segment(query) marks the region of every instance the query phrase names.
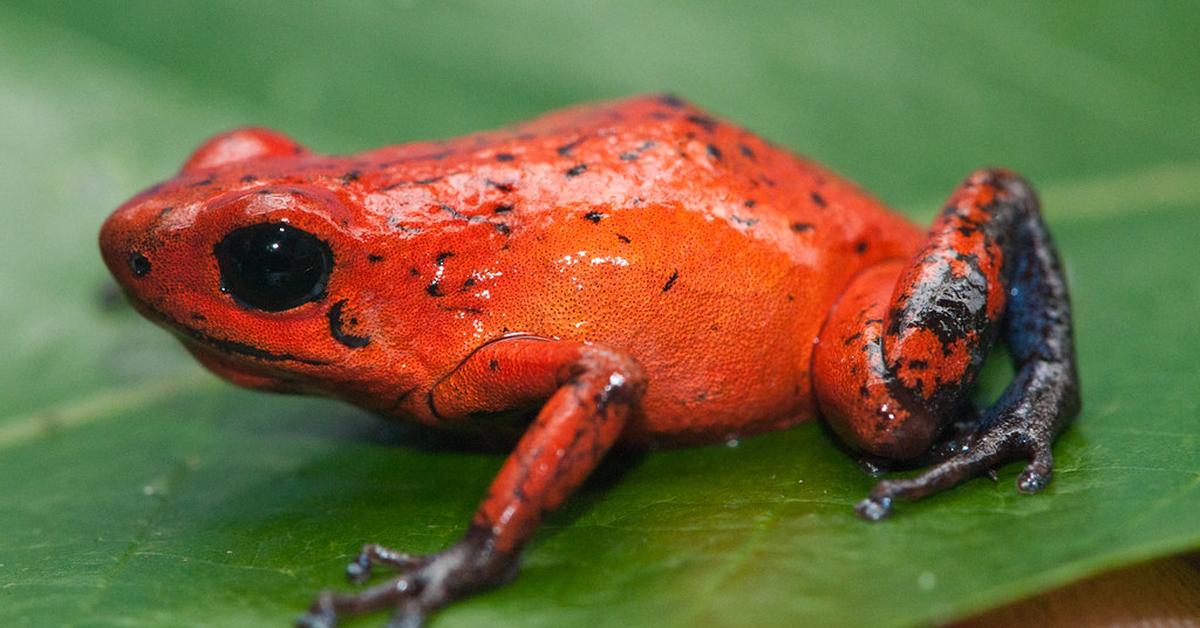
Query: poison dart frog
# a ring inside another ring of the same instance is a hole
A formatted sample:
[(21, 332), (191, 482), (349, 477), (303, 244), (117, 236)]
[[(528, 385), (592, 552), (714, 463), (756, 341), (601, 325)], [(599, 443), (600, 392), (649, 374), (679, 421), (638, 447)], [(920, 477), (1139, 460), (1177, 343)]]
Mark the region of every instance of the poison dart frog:
[[(398, 571), (392, 580), (354, 594), (321, 593), (299, 625), (332, 626), (339, 616), (393, 608), (399, 625), (418, 625), (440, 606), (515, 577), (520, 553), (546, 513), (564, 503), (614, 445), (637, 447), (694, 445), (776, 430), (821, 417), (848, 448), (874, 460), (930, 467), (912, 479), (881, 479), (855, 509), (869, 521), (886, 517), (898, 498), (916, 499), (948, 488), (1015, 458), (1028, 461), (1016, 484), (1026, 494), (1043, 489), (1052, 474), (1051, 444), (1081, 408), (1069, 299), (1060, 260), (1030, 185), (1007, 169), (980, 169), (959, 185), (925, 233), (844, 178), (669, 94), (572, 107), (502, 130), (376, 149), (350, 156), (319, 155), (276, 131), (248, 127), (217, 135), (195, 150), (177, 175), (138, 194), (108, 217), (99, 236), (104, 260), (137, 310), (174, 333), (202, 365), (235, 384), (268, 391), (333, 396), (384, 415), (514, 444), (461, 540), (440, 553), (418, 557), (369, 543), (347, 570), (361, 584), (380, 566)], [(1000, 340), (1008, 346), (1016, 376), (994, 406), (976, 413), (968, 393), (987, 355)]]

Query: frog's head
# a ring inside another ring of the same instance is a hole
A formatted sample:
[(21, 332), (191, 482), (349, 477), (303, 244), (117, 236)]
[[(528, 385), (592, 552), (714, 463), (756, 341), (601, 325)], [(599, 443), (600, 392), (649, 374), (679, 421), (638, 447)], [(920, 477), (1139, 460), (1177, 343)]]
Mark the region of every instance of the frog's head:
[(144, 191), (116, 210), (104, 224), (99, 239), (105, 262), (136, 308), (146, 317), (176, 333), (199, 360), (216, 373), (243, 386), (286, 392), (358, 394), (378, 401), (390, 393), (373, 388), (383, 382), (399, 383), (398, 373), (380, 373), (391, 361), (375, 355), (388, 340), (377, 337), (375, 291), (362, 285), (373, 259), (355, 227), (356, 216), (335, 190), (318, 179), (298, 176), (325, 158), (313, 154), (281, 134), (263, 129), (241, 129), (217, 136), (198, 148), (175, 178)]

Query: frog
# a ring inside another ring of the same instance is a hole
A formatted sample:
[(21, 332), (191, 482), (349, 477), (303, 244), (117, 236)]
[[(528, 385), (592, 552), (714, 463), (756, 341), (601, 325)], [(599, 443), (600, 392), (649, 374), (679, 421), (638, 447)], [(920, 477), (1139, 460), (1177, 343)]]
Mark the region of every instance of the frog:
[[(391, 145), (347, 156), (321, 155), (276, 130), (248, 126), (217, 135), (194, 151), (176, 175), (139, 193), (108, 216), (100, 231), (101, 257), (139, 313), (173, 333), (203, 366), (236, 385), (264, 391), (334, 397), (381, 415), (512, 449), (460, 539), (441, 552), (420, 556), (368, 543), (346, 569), (350, 581), (363, 585), (379, 570), (392, 570), (389, 580), (351, 593), (322, 591), (296, 625), (331, 626), (345, 616), (391, 610), (394, 625), (417, 626), (448, 604), (516, 578), (521, 554), (545, 516), (565, 502), (613, 448), (704, 446), (821, 420), (841, 446), (868, 461), (921, 470), (913, 477), (878, 479), (855, 511), (870, 522), (885, 519), (897, 504), (946, 490), (1016, 459), (1025, 462), (1016, 489), (1035, 494), (1051, 481), (1054, 441), (1081, 410), (1072, 316), (1064, 269), (1031, 184), (1002, 167), (976, 170), (956, 187), (928, 230), (922, 230), (844, 177), (673, 95), (654, 94), (568, 107), (510, 127), (451, 139)], [(999, 345), (1006, 345), (1014, 376), (991, 406), (977, 409), (971, 392), (986, 359)]]

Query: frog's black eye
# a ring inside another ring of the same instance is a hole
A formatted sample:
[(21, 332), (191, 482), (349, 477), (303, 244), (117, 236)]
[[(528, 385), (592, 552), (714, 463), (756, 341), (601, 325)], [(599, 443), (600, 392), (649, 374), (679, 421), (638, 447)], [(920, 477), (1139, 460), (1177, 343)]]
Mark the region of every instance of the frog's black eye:
[(220, 269), (222, 288), (242, 304), (265, 311), (276, 312), (294, 308), (323, 296), (333, 265), (332, 253), (328, 245), (312, 234), (284, 223), (264, 223), (238, 229), (230, 233), (215, 246), (214, 251)]

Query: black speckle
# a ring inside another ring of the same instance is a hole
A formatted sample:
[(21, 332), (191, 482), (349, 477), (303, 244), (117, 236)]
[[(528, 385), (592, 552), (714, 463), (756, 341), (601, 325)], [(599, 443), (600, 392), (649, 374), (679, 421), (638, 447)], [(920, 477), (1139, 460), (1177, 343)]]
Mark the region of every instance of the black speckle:
[(743, 203), (745, 207), (751, 208), (755, 207), (757, 203), (754, 199), (746, 199)]
[(757, 219), (752, 219), (744, 218), (735, 214), (731, 214), (730, 219), (734, 222), (741, 225), (749, 227), (755, 225), (760, 221)]
[(584, 136), (566, 144), (559, 146), (556, 150), (560, 156), (569, 156), (572, 150), (584, 142), (588, 138)]
[(693, 114), (686, 116), (687, 120), (700, 126), (707, 131), (711, 132), (718, 124), (716, 120), (710, 117), (702, 115)]
[(252, 174), (248, 174), (241, 177), (240, 181), (244, 183), (249, 183), (253, 182), (257, 180), (256, 176)]
[(789, 294), (786, 295), (786, 297), (789, 302), (795, 300), (795, 296), (794, 295), (789, 293)]
[(198, 312), (191, 312), (190, 315), (191, 319), (197, 321), (202, 322), (207, 320), (207, 317), (202, 314)]
[(569, 169), (565, 172), (565, 176), (569, 178), (577, 176), (585, 172), (587, 168), (587, 164), (579, 164)]
[(809, 231), (814, 228), (811, 223), (799, 222), (791, 223), (790, 227), (794, 232), (801, 233)]
[(670, 290), (675, 284), (679, 277), (679, 273), (676, 269), (670, 276), (662, 288), (662, 292), (666, 292)]
[(414, 277), (419, 277), (420, 273), (418, 269), (414, 267), (413, 267), (409, 269), (409, 274)]
[(822, 208), (827, 207), (827, 202), (825, 198), (819, 193), (815, 191), (810, 192), (810, 197), (814, 204)]
[(502, 192), (508, 193), (513, 191), (514, 187), (512, 183), (501, 182), (497, 182), (488, 178), (485, 183), (490, 187), (500, 190)]
[(465, 306), (449, 306), (438, 304), (438, 308), (443, 311), (452, 312), (459, 312), (476, 315), (484, 313), (481, 308)]
[(633, 150), (621, 153), (619, 159), (627, 161), (637, 160), (641, 153), (655, 145), (655, 142), (651, 140), (647, 140)]
[(590, 211), (583, 216), (584, 219), (590, 221), (594, 223), (599, 223), (604, 216), (602, 213), (594, 211)]
[(910, 360), (908, 363), (909, 368), (916, 370), (925, 370), (928, 366), (928, 362), (924, 360)]
[(721, 150), (713, 144), (708, 144), (706, 147), (707, 152), (714, 160), (721, 161), (723, 156)]
[(161, 219), (173, 211), (173, 206), (167, 206), (160, 209), (156, 218)]
[(669, 119), (671, 116), (670, 114), (664, 111), (654, 111), (649, 114), (650, 118), (661, 121)]
[(368, 254), (368, 261), (372, 263), (376, 263), (381, 261), (385, 258), (383, 255), (371, 253), (372, 254)]
[(674, 94), (666, 94), (658, 99), (658, 102), (669, 107), (676, 108), (681, 108), (686, 106), (685, 102)]
[(343, 184), (348, 184), (359, 179), (361, 175), (360, 171), (356, 170), (352, 170), (347, 172), (340, 176), (340, 178)]
[(131, 252), (128, 259), (128, 264), (135, 277), (143, 277), (150, 273), (151, 269), (151, 263), (145, 256), (137, 252)]
[(739, 150), (742, 155), (752, 160), (756, 159), (756, 156), (753, 150), (745, 144), (739, 144)]
[(426, 185), (434, 183), (441, 180), (443, 177), (439, 176), (430, 177), (414, 180), (413, 183), (420, 185)]
[(759, 179), (766, 185), (769, 187), (775, 187), (776, 183), (773, 179), (765, 175), (760, 175)]
[(861, 240), (855, 243), (855, 253), (860, 255), (864, 253), (868, 250), (868, 242)]
[(211, 185), (215, 180), (215, 176), (210, 174), (205, 178), (199, 181), (194, 182), (188, 185), (190, 187), (201, 187)]
[(490, 359), (488, 366), (489, 370), (493, 371), (497, 371), (499, 369), (499, 365), (498, 360), (494, 359)]
[(513, 206), (509, 204), (503, 204), (497, 206), (493, 209), (493, 213), (498, 214), (504, 214), (509, 213), (513, 211)]
[(510, 162), (516, 159), (515, 155), (508, 153), (496, 153), (494, 156), (494, 160), (502, 162)]
[(460, 212), (455, 208), (449, 205), (444, 204), (440, 205), (440, 209), (450, 214), (454, 218), (460, 220), (464, 220), (471, 223), (481, 222), (484, 218), (481, 216), (469, 216)]
[(472, 287), (475, 283), (475, 277), (468, 277), (462, 284), (463, 288), (467, 288)]
[(455, 255), (453, 252), (440, 252), (436, 257), (435, 262), (438, 267), (444, 266), (445, 261), (449, 258)]
[(631, 243), (631, 239), (624, 235), (617, 232), (616, 236), (619, 240), (625, 243)]
[[(343, 323), (341, 317), (346, 301), (342, 300), (334, 304), (327, 313), (331, 336), (340, 343), (350, 348), (361, 348), (367, 346), (370, 341), (370, 337), (353, 335), (346, 333), (343, 327)], [(351, 319), (352, 324), (357, 323), (356, 319)]]
[(508, 224), (502, 223), (491, 223), (496, 231), (504, 235), (508, 235), (511, 233), (511, 229)]
[(426, 291), (430, 296), (437, 297), (441, 297), (445, 296), (438, 282), (434, 281), (426, 286)]

